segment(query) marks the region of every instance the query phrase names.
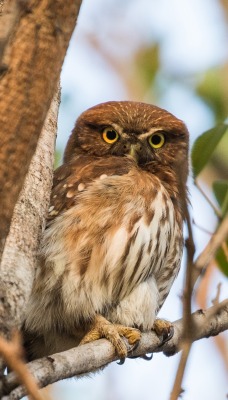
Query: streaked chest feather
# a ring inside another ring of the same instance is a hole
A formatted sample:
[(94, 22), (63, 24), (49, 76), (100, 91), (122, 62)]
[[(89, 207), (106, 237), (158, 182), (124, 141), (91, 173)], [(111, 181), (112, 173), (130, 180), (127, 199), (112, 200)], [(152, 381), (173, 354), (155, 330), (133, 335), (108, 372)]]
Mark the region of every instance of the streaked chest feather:
[(57, 286), (63, 301), (65, 310), (71, 314), (76, 308), (78, 318), (94, 312), (103, 312), (130, 294), (134, 288), (151, 276), (162, 285), (162, 276), (168, 277), (172, 282), (178, 270), (182, 251), (182, 242), (181, 220), (175, 212), (173, 204), (168, 194), (158, 179), (141, 173), (138, 181), (133, 173), (121, 177), (115, 176), (108, 177), (102, 180), (96, 180), (81, 192), (75, 205), (54, 220), (45, 232), (42, 251), (46, 261), (43, 270), (46, 294), (50, 293)]

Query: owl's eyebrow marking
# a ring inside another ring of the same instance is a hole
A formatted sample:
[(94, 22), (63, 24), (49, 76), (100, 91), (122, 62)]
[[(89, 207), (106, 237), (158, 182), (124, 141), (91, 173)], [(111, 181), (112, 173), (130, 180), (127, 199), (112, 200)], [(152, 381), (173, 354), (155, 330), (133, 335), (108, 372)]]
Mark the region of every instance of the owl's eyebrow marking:
[(155, 127), (157, 128), (151, 128), (148, 132), (140, 134), (138, 136), (143, 139), (148, 137), (152, 135), (153, 133), (158, 132), (164, 131), (164, 128), (160, 127)]

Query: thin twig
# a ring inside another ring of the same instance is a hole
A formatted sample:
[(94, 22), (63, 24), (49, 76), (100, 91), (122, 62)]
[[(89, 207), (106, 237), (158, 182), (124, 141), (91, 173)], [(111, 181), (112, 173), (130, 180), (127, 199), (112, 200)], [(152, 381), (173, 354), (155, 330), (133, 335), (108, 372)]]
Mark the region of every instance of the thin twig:
[(21, 384), (25, 386), (26, 390), (29, 395), (30, 400), (43, 400), (43, 398), (39, 392), (39, 390), (35, 380), (22, 359), (23, 349), (19, 333), (17, 331), (13, 333), (11, 341), (8, 341), (2, 337), (0, 337), (0, 353), (4, 359), (6, 363), (9, 368), (15, 371)]
[(210, 205), (217, 217), (221, 220), (222, 216), (220, 211), (214, 204), (206, 194), (201, 187), (196, 179), (195, 178), (194, 183), (195, 185), (200, 192), (206, 200), (209, 205)]
[(218, 227), (214, 234), (209, 241), (207, 245), (202, 252), (198, 257), (194, 263), (194, 269), (192, 278), (193, 280), (192, 284), (194, 285), (196, 281), (200, 275), (207, 266), (215, 256), (217, 251), (222, 245), (226, 240), (228, 236), (228, 215), (227, 215)]
[(187, 363), (188, 358), (190, 351), (192, 343), (193, 342), (187, 342), (182, 345), (183, 349), (181, 357), (176, 375), (175, 381), (173, 387), (170, 397), (170, 400), (177, 400), (183, 391), (182, 387), (181, 386), (183, 379), (184, 373)]
[(212, 304), (214, 305), (218, 305), (219, 303), (221, 290), (222, 284), (220, 281), (217, 286), (217, 290), (216, 297), (212, 300)]
[(177, 400), (182, 392), (182, 387), (181, 387), (185, 370), (187, 363), (188, 358), (193, 340), (194, 325), (192, 320), (191, 309), (191, 304), (192, 292), (193, 288), (192, 283), (193, 257), (194, 259), (195, 248), (190, 217), (188, 209), (186, 204), (186, 209), (185, 211), (188, 230), (188, 238), (186, 241), (187, 261), (184, 292), (183, 295), (183, 329), (182, 346), (183, 350), (177, 371), (170, 398), (170, 400)]
[(192, 224), (198, 228), (198, 229), (207, 234), (211, 236), (215, 233), (208, 230), (202, 226), (195, 222), (194, 218), (192, 221)]

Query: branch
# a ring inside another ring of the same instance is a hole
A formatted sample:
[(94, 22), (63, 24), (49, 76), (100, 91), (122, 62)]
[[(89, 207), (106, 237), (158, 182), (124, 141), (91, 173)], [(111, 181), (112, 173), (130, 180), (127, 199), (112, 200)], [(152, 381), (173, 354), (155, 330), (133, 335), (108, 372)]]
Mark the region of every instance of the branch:
[(0, 266), (0, 332), (7, 337), (10, 331), (15, 327), (19, 327), (22, 320), (26, 302), (30, 295), (35, 271), (36, 259), (36, 255), (40, 234), (45, 222), (46, 211), (48, 206), (52, 182), (52, 177), (55, 141), (59, 101), (59, 97), (57, 94), (54, 98), (42, 131), (35, 154), (32, 160), (29, 171), (26, 177), (25, 184), (15, 208), (9, 234), (7, 238)]
[(36, 383), (34, 378), (23, 361), (22, 357), (23, 353), (23, 349), (19, 332), (17, 331), (13, 333), (11, 341), (8, 341), (1, 337), (0, 338), (0, 352), (5, 360), (8, 367), (15, 371), (18, 377), (21, 384), (25, 385), (30, 400), (43, 400), (43, 398), (39, 392), (38, 387)]
[[(0, 141), (1, 145), (0, 152), (0, 197), (1, 201), (0, 214), (0, 256), (9, 230), (14, 208), (20, 192), (40, 135), (44, 122), (47, 113), (57, 86), (62, 65), (73, 29), (74, 29), (81, 2), (81, 0), (42, 0), (38, 1), (30, 0), (10, 0), (10, 3), (18, 5), (19, 9), (17, 21), (9, 35), (9, 39), (3, 46), (3, 52), (2, 63), (5, 67), (5, 71), (0, 76), (0, 107), (1, 111), (0, 118)], [(1, 18), (1, 24), (5, 24), (5, 13)]]
[[(107, 340), (102, 339), (97, 341), (34, 361), (28, 364), (29, 369), (36, 379), (40, 388), (44, 387), (59, 380), (77, 376), (81, 376), (105, 367), (109, 363), (117, 360), (113, 347)], [(214, 336), (228, 329), (228, 299), (217, 305), (212, 307), (205, 311), (199, 310), (192, 314), (195, 329), (193, 333), (193, 341)], [(153, 332), (143, 333), (139, 344), (136, 350), (129, 355), (134, 356), (139, 356), (147, 353), (162, 352), (168, 356), (174, 355), (181, 350), (183, 327), (183, 320), (181, 319), (173, 323), (174, 329), (174, 335), (172, 339), (161, 347), (159, 337)], [(16, 378), (15, 373), (11, 373), (5, 377), (4, 388), (0, 386), (0, 394), (6, 394), (1, 400), (17, 400), (22, 398), (26, 393), (25, 388), (18, 385)]]
[(13, 0), (3, 1), (5, 0), (0, 0), (0, 74), (2, 74), (7, 71), (7, 67), (3, 62), (2, 64), (2, 60), (4, 53), (5, 47), (6, 47), (10, 38), (11, 33), (13, 32), (19, 19), (19, 6), (18, 1)]
[(193, 286), (200, 275), (207, 266), (212, 261), (215, 256), (217, 251), (219, 248), (227, 238), (228, 236), (228, 215), (227, 215), (220, 224), (217, 229), (200, 255), (199, 255), (194, 264), (193, 279)]

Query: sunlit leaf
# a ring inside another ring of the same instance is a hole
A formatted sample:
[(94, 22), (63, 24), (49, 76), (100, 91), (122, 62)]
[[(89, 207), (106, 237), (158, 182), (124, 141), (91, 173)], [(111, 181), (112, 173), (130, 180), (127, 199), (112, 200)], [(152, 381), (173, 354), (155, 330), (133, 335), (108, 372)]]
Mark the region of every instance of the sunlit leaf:
[(204, 167), (209, 161), (211, 156), (219, 142), (227, 131), (228, 125), (226, 124), (221, 124), (207, 131), (197, 138), (193, 146), (191, 155), (192, 159), (193, 173), (194, 177), (196, 178)]
[[(228, 264), (227, 255), (225, 253), (223, 248), (221, 247), (218, 251), (216, 255), (216, 260), (219, 267), (224, 274), (228, 277)], [(228, 250), (228, 240), (226, 243), (227, 248)]]
[(228, 212), (228, 181), (224, 180), (218, 180), (220, 181), (215, 181), (213, 184), (213, 191), (220, 207), (221, 208), (221, 212), (223, 216)]

